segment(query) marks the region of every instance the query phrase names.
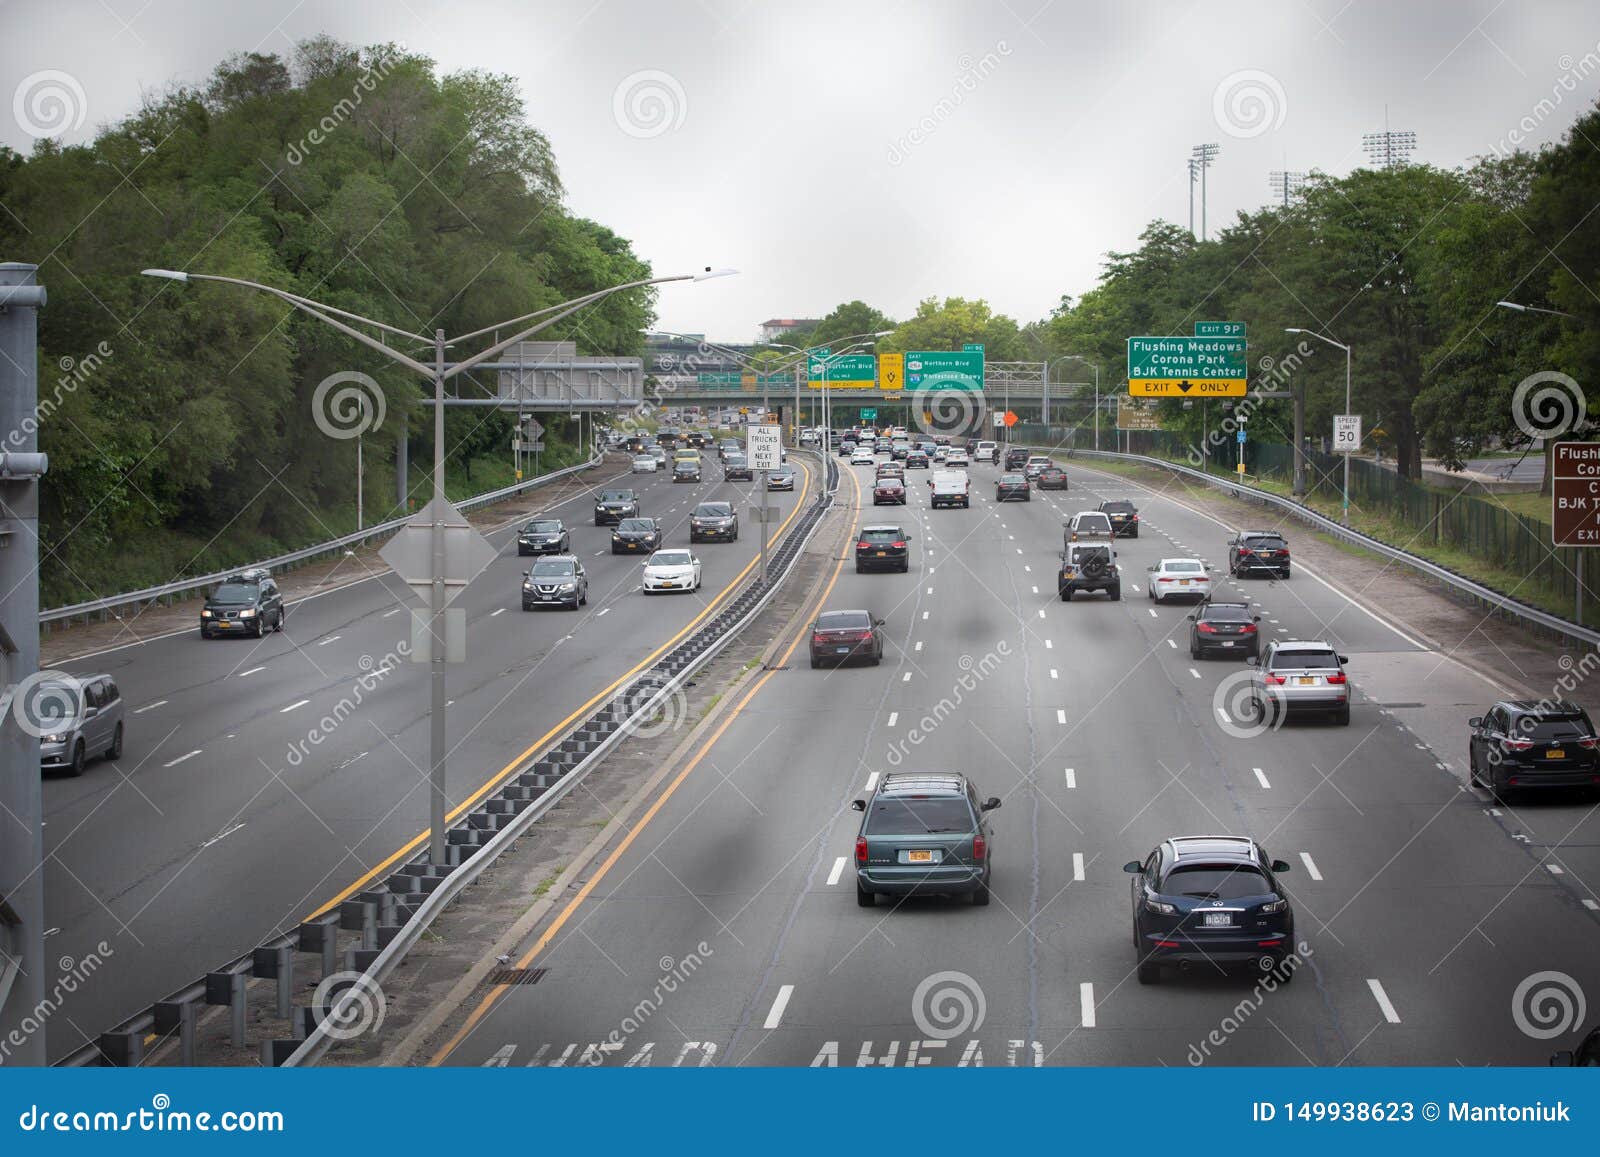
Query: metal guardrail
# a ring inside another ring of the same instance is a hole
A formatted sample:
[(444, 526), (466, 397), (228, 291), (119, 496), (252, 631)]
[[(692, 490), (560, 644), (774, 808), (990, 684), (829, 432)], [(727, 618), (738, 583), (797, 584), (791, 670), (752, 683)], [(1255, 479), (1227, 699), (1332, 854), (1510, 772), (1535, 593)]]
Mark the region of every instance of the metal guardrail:
[[(300, 1034), (291, 1039), (262, 1039), (263, 1065), (311, 1065), (339, 1040), (345, 1005), (369, 996), (367, 986), (381, 984), (449, 904), (523, 834), (560, 802), (617, 744), (630, 736), (740, 633), (769, 602), (832, 504), (839, 477), (837, 465), (822, 454), (822, 481), (817, 499), (770, 555), (768, 581), (756, 577), (716, 615), (529, 762), (449, 829), (449, 865), (430, 865), (426, 850), (337, 908), (226, 963), (104, 1033), (57, 1064), (65, 1067), (142, 1064), (148, 1034), (178, 1038), (182, 1065), (196, 1064), (199, 1013), (207, 1005), (228, 1006), (235, 1046), (244, 1047), (249, 980), (275, 979), (276, 1015)], [(323, 982), (336, 974), (338, 929), (361, 932), (361, 946), (345, 950), (346, 981), (322, 1009), (294, 1006), (294, 952), (321, 954)]]
[[(219, 572), (39, 612), (40, 625), (99, 615), (102, 619), (115, 609), (186, 597), (213, 586), (245, 569), (264, 568), (280, 571), (393, 534), (414, 515), (407, 514), (350, 534), (245, 566), (235, 566)], [(588, 461), (500, 489), (468, 498), (455, 504), (458, 509), (465, 511), (492, 504), (591, 468), (603, 461), (604, 451), (597, 449)]]
[(1594, 646), (1600, 646), (1600, 633), (1521, 601), (1466, 577), (1446, 567), (1345, 526), (1296, 501), (1219, 475), (1209, 474), (1156, 457), (1107, 451), (1074, 449), (1070, 456), (1082, 458), (1098, 458), (1137, 463), (1170, 471), (1235, 496), (1247, 498), (1277, 508), (1320, 531), (1373, 552), (1436, 581), (1456, 593), (1472, 599), (1504, 615), (1532, 623), (1558, 635)]

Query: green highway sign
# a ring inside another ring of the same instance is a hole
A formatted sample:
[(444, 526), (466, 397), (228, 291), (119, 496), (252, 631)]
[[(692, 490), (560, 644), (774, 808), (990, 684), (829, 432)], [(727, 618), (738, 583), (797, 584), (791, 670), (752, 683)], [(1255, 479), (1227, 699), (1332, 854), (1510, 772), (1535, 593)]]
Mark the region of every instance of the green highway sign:
[(1127, 338), (1127, 357), (1129, 394), (1142, 397), (1189, 396), (1243, 396), (1247, 390), (1246, 341), (1242, 338), (1163, 336), (1142, 336)]
[(1204, 321), (1195, 323), (1194, 334), (1198, 337), (1214, 337), (1247, 338), (1245, 323), (1229, 321)]
[(828, 357), (811, 356), (808, 360), (807, 372), (811, 388), (822, 388), (825, 380), (829, 387), (854, 388), (874, 388), (876, 384), (876, 358), (869, 354), (853, 354)]
[(874, 420), (878, 417), (878, 412), (876, 408), (864, 408), (860, 409), (859, 415), (861, 420)]
[(698, 383), (702, 385), (728, 385), (733, 386), (748, 385), (793, 386), (794, 382), (793, 376), (789, 374), (773, 374), (757, 375), (753, 373), (729, 372), (704, 372), (697, 375)]
[(915, 390), (954, 390), (982, 391), (984, 379), (984, 353), (981, 347), (958, 352), (930, 351), (908, 351), (905, 356), (906, 387)]
[(985, 352), (985, 345), (982, 343), (965, 343), (963, 347), (963, 352), (975, 352), (981, 354)]

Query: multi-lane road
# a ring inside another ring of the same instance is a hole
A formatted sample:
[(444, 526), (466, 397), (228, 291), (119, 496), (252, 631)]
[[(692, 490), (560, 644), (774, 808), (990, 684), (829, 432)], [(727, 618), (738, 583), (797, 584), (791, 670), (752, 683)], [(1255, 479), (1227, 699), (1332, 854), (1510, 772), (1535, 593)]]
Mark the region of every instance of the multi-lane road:
[[(865, 607), (886, 619), (887, 654), (882, 666), (811, 671), (801, 630), (785, 664), (758, 679), (602, 867), (518, 953), (519, 963), (545, 970), (538, 984), (494, 987), (459, 1011), (431, 1059), (442, 1064), (830, 1065), (1541, 1064), (1562, 1041), (1542, 1040), (1536, 998), (1554, 983), (1600, 995), (1600, 827), (1592, 798), (1500, 806), (1464, 784), (1465, 719), (1500, 694), (1494, 674), (1464, 669), (1299, 561), (1290, 581), (1221, 579), (1217, 595), (1255, 602), (1268, 638), (1329, 638), (1347, 656), (1357, 698), (1348, 728), (1313, 722), (1258, 731), (1232, 713), (1228, 691), (1242, 664), (1189, 658), (1187, 607), (1148, 602), (1144, 568), (1163, 556), (1197, 556), (1225, 568), (1227, 530), (1204, 512), (1114, 476), (1073, 464), (1069, 493), (1036, 493), (1031, 503), (993, 503), (994, 467), (973, 468), (974, 508), (930, 510), (919, 472), (910, 474), (911, 506), (853, 509), (854, 525), (901, 520), (914, 536), (911, 573), (855, 575), (841, 559), (817, 602), (829, 608)], [(1135, 978), (1127, 863), (1172, 834), (1248, 834), (1284, 861), (1307, 963), (1290, 986), (1266, 992), (1250, 977), (1193, 974), (1142, 987)], [(890, 770), (964, 771), (996, 796), (993, 904), (931, 898), (861, 909), (853, 893), (854, 800)], [(1062, 519), (1109, 497), (1133, 497), (1144, 513), (1142, 537), (1119, 543), (1125, 600), (1054, 597)], [(870, 497), (869, 470), (855, 468), (840, 484), (842, 502)]]
[[(285, 631), (259, 640), (200, 640), (196, 629), (64, 663), (73, 673), (112, 672), (128, 704), (126, 749), (120, 761), (91, 763), (82, 779), (48, 777), (44, 786), (48, 955), (68, 971), (105, 942), (111, 953), (53, 1020), (52, 1058), (67, 1052), (158, 998), (352, 892), (419, 842), (428, 818), (426, 668), (406, 661), (413, 595), (390, 573), (292, 604)], [(520, 609), (520, 574), (533, 560), (517, 556), (513, 525), (488, 534), (499, 556), (457, 600), (468, 622), (467, 662), (449, 669), (449, 789), (455, 810), (519, 765), (554, 729), (615, 690), (655, 652), (709, 614), (756, 564), (758, 528), (746, 524), (737, 543), (699, 545), (705, 581), (696, 595), (646, 596), (639, 591), (640, 559), (610, 554), (610, 528), (593, 527), (590, 497), (582, 493), (547, 512), (565, 520), (590, 578), (588, 605), (580, 611)], [(724, 482), (713, 460), (701, 485), (675, 484), (664, 474), (615, 477), (642, 492), (641, 513), (665, 519), (668, 545), (688, 545), (688, 514), (699, 500), (732, 499), (743, 512), (755, 485)], [(798, 461), (800, 491), (770, 496), (787, 521), (814, 485), (815, 467)]]

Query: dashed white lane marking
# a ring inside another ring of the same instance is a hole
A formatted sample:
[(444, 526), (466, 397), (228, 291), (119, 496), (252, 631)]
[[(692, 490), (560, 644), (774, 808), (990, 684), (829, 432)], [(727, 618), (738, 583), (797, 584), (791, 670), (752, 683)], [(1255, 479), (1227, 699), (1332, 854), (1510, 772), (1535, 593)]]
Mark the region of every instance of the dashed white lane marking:
[(1374, 978), (1368, 978), (1367, 983), (1386, 1020), (1390, 1023), (1395, 1024), (1401, 1023), (1401, 1019), (1380, 982)]
[(1130, 584), (1130, 588), (1133, 592), (1138, 593), (1140, 589), (1137, 584)]
[(496, 617), (504, 613), (506, 608), (498, 608), (492, 612), (489, 617)]
[(164, 705), (168, 703), (168, 700), (162, 699), (133, 710), (133, 714), (137, 715)]
[(342, 638), (342, 635), (334, 635), (322, 640), (317, 644), (319, 647), (328, 645)]
[(1254, 774), (1263, 789), (1271, 790), (1271, 782), (1260, 767), (1252, 768)]
[(926, 593), (930, 596), (933, 592), (932, 586), (926, 587)]
[(1197, 679), (1201, 679), (1202, 677), (1199, 671), (1194, 668), (1190, 668), (1190, 672), (1193, 677)]
[(1148, 611), (1149, 615), (1153, 618), (1157, 618), (1158, 616), (1156, 610), (1153, 608), (1149, 608)]
[(310, 699), (302, 699), (285, 707), (280, 709), (280, 713), (286, 713), (296, 709), (309, 703)]
[(595, 557), (601, 556), (607, 553), (606, 551), (595, 551)]
[(1175, 640), (1169, 638), (1166, 641), (1170, 648), (1176, 649), (1177, 645)]
[(847, 863), (847, 858), (843, 856), (839, 856), (836, 860), (828, 877), (827, 882), (827, 886), (836, 886)]
[(243, 822), (239, 822), (229, 826), (207, 841), (203, 842), (202, 848), (208, 848), (219, 842), (223, 839), (241, 829), (246, 824)]
[(1023, 552), (1021, 548), (1016, 548), (1016, 553), (1020, 555), (1024, 553)]
[(1044, 640), (1044, 645), (1046, 649), (1053, 649), (1053, 642), (1048, 639)]
[(920, 652), (923, 647), (923, 642), (919, 640), (915, 643), (914, 650)]
[(266, 669), (264, 665), (262, 666), (257, 666), (244, 671), (240, 672), (238, 677), (246, 677), (252, 674), (257, 673)]
[(864, 787), (864, 792), (869, 794), (875, 790), (879, 777), (879, 772), (871, 772)]
[(1065, 775), (1066, 787), (1069, 789), (1076, 789), (1075, 769), (1069, 767), (1065, 769)]
[(1032, 593), (1036, 595), (1039, 593), (1039, 588), (1034, 584), (1031, 588)]
[(1217, 707), (1216, 710), (1220, 718), (1225, 722), (1231, 722), (1231, 718), (1228, 714), (1226, 710), (1221, 707)]
[(386, 618), (400, 613), (405, 608), (397, 608), (384, 613), (381, 617)]
[(1052, 668), (1049, 672), (1051, 679), (1059, 679), (1059, 674), (1057, 669)]
[(929, 619), (930, 612), (925, 609), (922, 613), (922, 619), (925, 620)]
[(781, 986), (774, 1002), (763, 1024), (764, 1029), (771, 1030), (779, 1027), (784, 1012), (792, 996), (795, 986), (791, 984)]
[(1038, 617), (1042, 619), (1046, 618), (1045, 612), (1041, 607), (1038, 611)]
[(610, 607), (600, 609), (596, 614), (596, 617), (602, 617), (610, 611)]
[(1323, 877), (1309, 853), (1301, 852), (1300, 857), (1306, 869), (1312, 880), (1322, 882)]
[(1085, 1028), (1091, 1028), (1096, 1027), (1094, 994), (1092, 982), (1081, 982), (1080, 987), (1081, 1026)]
[(902, 682), (909, 682), (911, 679), (911, 672), (907, 672), (903, 673)]
[(1563, 869), (1558, 865), (1554, 863), (1549, 863), (1545, 865), (1549, 873), (1553, 875), (1561, 875), (1565, 874)]
[(1583, 898), (1582, 903), (1584, 907), (1590, 910), (1600, 910), (1600, 902), (1590, 898)]
[(1066, 717), (1064, 709), (1057, 709), (1057, 718), (1058, 724), (1066, 725)]
[(898, 712), (891, 712), (888, 717), (887, 726), (891, 727), (895, 726), (898, 718)]
[(170, 768), (200, 754), (202, 749), (196, 749), (187, 753), (164, 764), (164, 768)]
[(1026, 573), (1031, 573), (1031, 566), (1025, 564), (1024, 569)]
[(1085, 881), (1083, 853), (1079, 852), (1072, 853), (1073, 873), (1073, 880), (1079, 882)]

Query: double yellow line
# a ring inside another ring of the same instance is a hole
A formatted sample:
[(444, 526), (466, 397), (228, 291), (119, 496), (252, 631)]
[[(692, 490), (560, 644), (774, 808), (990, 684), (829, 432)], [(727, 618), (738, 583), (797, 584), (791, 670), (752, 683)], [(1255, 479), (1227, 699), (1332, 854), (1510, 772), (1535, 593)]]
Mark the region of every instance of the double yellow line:
[[(760, 676), (740, 701), (729, 712), (598, 868), (516, 964), (515, 968), (524, 969), (553, 942), (556, 936), (682, 784), (713, 748), (725, 732), (777, 671), (788, 663), (800, 641), (810, 635), (808, 620), (795, 634), (779, 661)], [(429, 1066), (441, 1065), (492, 1009), (507, 989), (497, 986), (483, 997), (462, 1026), (431, 1058)], [(817, 601), (819, 609), (825, 603), (851, 553), (841, 555)], [(844, 471), (850, 478), (856, 495), (857, 522), (860, 516), (861, 487), (853, 471)]]
[[(758, 554), (685, 626), (634, 666), (570, 713), (479, 786), (470, 796), (447, 813), (447, 822), (453, 822), (497, 788), (554, 738), (638, 673), (652, 664), (707, 618), (751, 572), (759, 562)], [(305, 918), (312, 919), (332, 910), (346, 899), (364, 889), (380, 876), (386, 875), (393, 866), (413, 854), (428, 841), (429, 833), (423, 832), (413, 838)], [(770, 535), (769, 544), (779, 539), (806, 504), (798, 499), (793, 509)], [(799, 493), (802, 497), (808, 492), (811, 472), (805, 464), (800, 463), (806, 479)]]

